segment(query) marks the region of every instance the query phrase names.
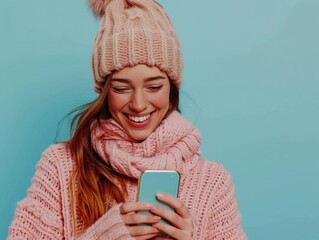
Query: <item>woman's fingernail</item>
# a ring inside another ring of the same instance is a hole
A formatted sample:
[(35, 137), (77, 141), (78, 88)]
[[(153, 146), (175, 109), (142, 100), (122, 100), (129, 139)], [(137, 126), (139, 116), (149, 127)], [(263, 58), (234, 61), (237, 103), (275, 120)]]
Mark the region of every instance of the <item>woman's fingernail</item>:
[(156, 206), (152, 206), (150, 210), (150, 211), (155, 212), (156, 212), (158, 208)]
[(144, 206), (149, 209), (151, 209), (153, 206), (149, 203), (145, 203), (145, 205)]
[(159, 227), (160, 225), (159, 221), (158, 223), (155, 223), (151, 225), (154, 227)]
[(163, 198), (164, 196), (164, 194), (162, 193), (158, 193), (155, 195), (159, 198)]
[(153, 217), (155, 221), (160, 221), (161, 219), (161, 217), (157, 216), (155, 216)]

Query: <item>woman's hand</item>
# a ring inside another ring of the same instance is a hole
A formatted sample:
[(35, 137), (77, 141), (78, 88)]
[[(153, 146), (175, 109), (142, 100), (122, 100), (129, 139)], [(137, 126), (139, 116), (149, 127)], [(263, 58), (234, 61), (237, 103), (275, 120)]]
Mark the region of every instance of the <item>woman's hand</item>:
[[(171, 225), (161, 222), (153, 223), (152, 226), (162, 232), (168, 235), (169, 239), (188, 240), (192, 239), (194, 228), (193, 223), (193, 219), (190, 213), (187, 208), (182, 201), (172, 196), (162, 193), (158, 193), (157, 197), (160, 201), (172, 207), (176, 212), (157, 206), (153, 206), (150, 210), (153, 214), (159, 216), (164, 219), (171, 223)], [(158, 236), (153, 239), (166, 239), (168, 238)]]
[[(120, 212), (122, 220), (129, 232), (132, 237), (137, 240), (143, 240), (152, 238), (158, 235), (160, 231), (155, 227), (152, 226), (160, 221), (161, 217), (150, 214), (150, 215), (136, 213), (139, 211), (150, 211), (154, 206), (148, 203), (138, 202), (128, 202), (123, 204), (120, 208)], [(144, 225), (138, 225), (140, 224), (146, 224)]]

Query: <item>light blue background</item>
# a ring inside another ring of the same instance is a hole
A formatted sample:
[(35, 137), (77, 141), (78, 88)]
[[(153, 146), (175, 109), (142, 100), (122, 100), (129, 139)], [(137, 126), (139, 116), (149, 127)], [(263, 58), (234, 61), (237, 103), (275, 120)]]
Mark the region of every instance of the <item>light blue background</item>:
[[(266, 240), (310, 240), (319, 239), (319, 93), (319, 0), (228, 0), (224, 1), (208, 0), (162, 0), (161, 2), (171, 17), (182, 43), (184, 59), (184, 82), (181, 94), (182, 110), (201, 130), (203, 137), (202, 153), (206, 158), (223, 163), (232, 174), (236, 189), (244, 227), (249, 239)], [(91, 14), (85, 1), (39, 0), (24, 1), (16, 0), (0, 0), (0, 107), (1, 111), (0, 140), (1, 163), (0, 174), (0, 239), (4, 239), (18, 200), (24, 197), (35, 170), (35, 166), (45, 148), (54, 142), (58, 122), (74, 108), (94, 99), (90, 60), (93, 42), (99, 23)], [(59, 141), (68, 137), (67, 127), (71, 119), (67, 117), (62, 125)]]

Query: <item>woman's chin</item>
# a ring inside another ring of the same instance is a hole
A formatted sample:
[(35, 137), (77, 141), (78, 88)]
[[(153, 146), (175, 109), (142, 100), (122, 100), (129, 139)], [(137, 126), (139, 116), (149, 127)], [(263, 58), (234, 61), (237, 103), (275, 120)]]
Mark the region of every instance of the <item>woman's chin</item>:
[(136, 131), (130, 131), (128, 132), (128, 136), (133, 140), (137, 142), (141, 142), (145, 140), (150, 136), (153, 131), (145, 130), (138, 130)]

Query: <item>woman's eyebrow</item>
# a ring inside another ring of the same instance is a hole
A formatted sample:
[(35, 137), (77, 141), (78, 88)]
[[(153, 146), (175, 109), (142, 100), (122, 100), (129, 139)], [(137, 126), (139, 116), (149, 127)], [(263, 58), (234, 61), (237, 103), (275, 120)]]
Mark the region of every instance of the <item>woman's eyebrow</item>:
[[(153, 81), (163, 79), (167, 79), (163, 76), (162, 76), (158, 75), (160, 76), (155, 76), (149, 77), (144, 79), (145, 82)], [(128, 83), (132, 81), (131, 80), (123, 78), (112, 78), (111, 81), (115, 81), (124, 83)]]
[(163, 76), (152, 76), (154, 77), (150, 77), (143, 80), (146, 81), (148, 81), (146, 82), (151, 81), (163, 79), (167, 79)]
[(127, 79), (121, 78), (112, 78), (111, 81), (115, 81), (124, 83), (128, 83), (131, 82)]

